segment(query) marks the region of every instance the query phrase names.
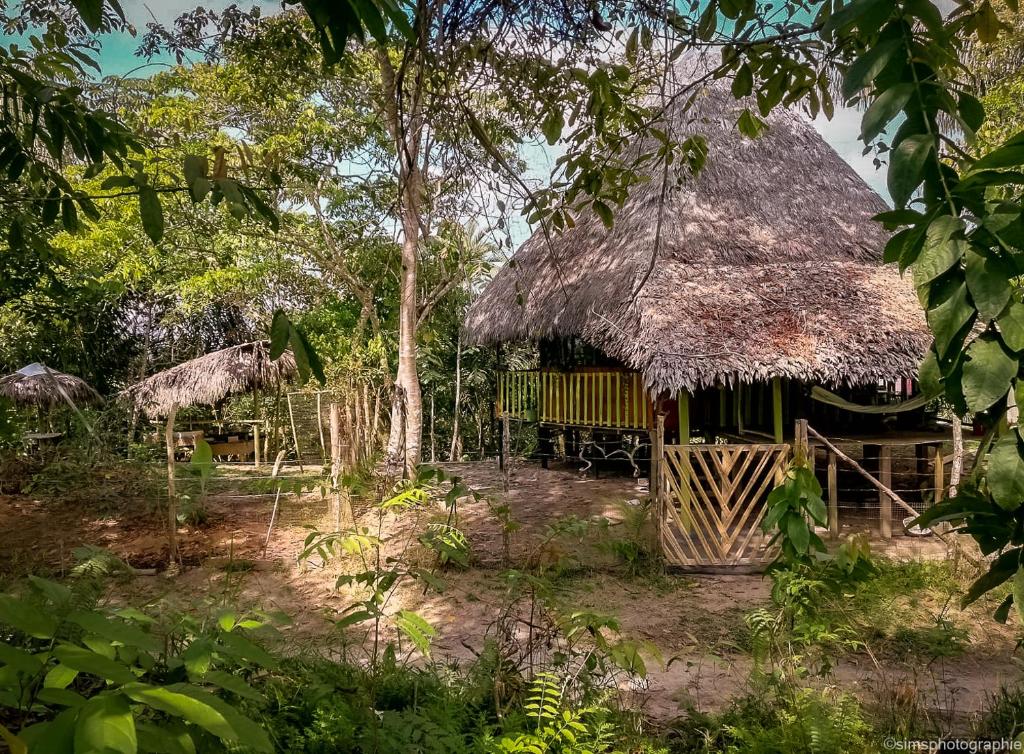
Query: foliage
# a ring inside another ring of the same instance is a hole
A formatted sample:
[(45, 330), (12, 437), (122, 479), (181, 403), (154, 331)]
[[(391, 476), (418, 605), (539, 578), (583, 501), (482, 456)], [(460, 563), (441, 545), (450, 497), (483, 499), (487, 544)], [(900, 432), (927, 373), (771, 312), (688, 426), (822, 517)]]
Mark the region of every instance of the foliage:
[(813, 529), (813, 524), (827, 526), (827, 508), (821, 496), (823, 489), (809, 466), (796, 460), (789, 468), (782, 484), (771, 491), (765, 503), (765, 513), (761, 526), (766, 533), (773, 533), (769, 544), (780, 546), (780, 551), (773, 565), (784, 567), (810, 563), (816, 555), (828, 550)]
[(246, 678), (276, 666), (276, 660), (248, 635), (266, 625), (263, 620), (231, 613), (221, 613), (214, 628), (205, 630), (187, 620), (172, 627), (158, 626), (151, 616), (130, 608), (115, 609), (92, 606), (81, 590), (32, 576), (22, 595), (0, 594), (0, 617), (4, 641), (0, 646), (0, 716), (6, 729), (32, 751), (188, 752), (215, 741), (244, 746), (253, 751), (274, 751), (268, 736), (258, 725), (235, 709), (238, 699), (262, 699)]

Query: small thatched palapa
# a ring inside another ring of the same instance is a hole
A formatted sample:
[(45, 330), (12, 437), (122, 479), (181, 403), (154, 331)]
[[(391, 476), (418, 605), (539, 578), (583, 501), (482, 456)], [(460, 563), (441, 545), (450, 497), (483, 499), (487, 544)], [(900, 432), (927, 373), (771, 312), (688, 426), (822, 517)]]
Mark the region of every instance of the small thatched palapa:
[[(576, 227), (548, 240), (543, 232), (534, 233), (473, 304), (465, 324), (469, 339), (480, 344), (576, 335), (642, 374), (653, 393), (783, 377), (828, 384), (861, 384), (914, 376), (931, 339), (913, 289), (894, 269), (883, 267), (880, 258), (887, 236), (872, 216), (888, 207), (797, 112), (777, 111), (767, 118), (768, 130), (754, 141), (740, 136), (735, 125), (747, 102), (736, 102), (724, 80), (700, 90), (690, 110), (673, 104), (666, 113), (668, 132), (677, 140), (691, 134), (705, 134), (709, 149), (707, 164), (696, 179), (684, 174), (680, 186), (670, 186), (662, 206), (660, 176), (632, 190), (610, 231), (593, 215), (579, 218)], [(650, 277), (641, 286), (658, 245)]]
[(67, 402), (80, 405), (101, 404), (103, 400), (99, 393), (80, 378), (51, 369), (40, 363), (33, 363), (13, 373), (0, 378), (0, 397), (6, 398), (18, 405), (48, 408)]
[(291, 379), (297, 372), (294, 356), (287, 351), (276, 361), (270, 360), (269, 341), (256, 341), (213, 352), (158, 373), (122, 391), (121, 395), (153, 419), (168, 416), (173, 405), (182, 408), (195, 405), (215, 405), (232, 395), (245, 393), (271, 386), (275, 386), (281, 381)]

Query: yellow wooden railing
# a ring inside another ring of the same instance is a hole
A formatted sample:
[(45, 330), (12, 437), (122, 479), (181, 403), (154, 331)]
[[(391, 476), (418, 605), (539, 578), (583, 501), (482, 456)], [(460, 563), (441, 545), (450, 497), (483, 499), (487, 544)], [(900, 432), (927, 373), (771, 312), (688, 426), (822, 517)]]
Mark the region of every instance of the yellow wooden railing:
[(511, 417), (528, 421), (577, 426), (634, 429), (650, 429), (653, 425), (653, 406), (645, 388), (640, 374), (632, 371), (591, 369), (571, 371), (541, 369), (504, 372), (498, 374), (496, 410), (499, 416), (506, 413)]

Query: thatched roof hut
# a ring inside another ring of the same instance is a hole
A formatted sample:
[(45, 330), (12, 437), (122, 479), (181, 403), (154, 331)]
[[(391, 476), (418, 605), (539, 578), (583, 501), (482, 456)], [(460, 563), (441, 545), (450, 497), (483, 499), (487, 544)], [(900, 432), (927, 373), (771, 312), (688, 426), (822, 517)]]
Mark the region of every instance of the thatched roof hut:
[(782, 377), (833, 385), (862, 384), (914, 376), (931, 339), (911, 284), (880, 261), (887, 234), (870, 218), (888, 207), (822, 138), (801, 114), (779, 110), (767, 118), (768, 130), (754, 141), (740, 135), (735, 125), (744, 108), (755, 104), (735, 101), (725, 80), (705, 86), (688, 111), (678, 102), (667, 110), (668, 131), (678, 140), (690, 134), (705, 134), (709, 149), (707, 164), (696, 179), (682, 174), (679, 186), (671, 185), (661, 203), (663, 181), (658, 177), (632, 190), (610, 231), (591, 213), (579, 218), (576, 227), (556, 236), (537, 231), (495, 277), (471, 308), (465, 326), (469, 339), (478, 344), (577, 336), (642, 374), (652, 393)]
[(287, 351), (276, 361), (270, 360), (269, 341), (254, 341), (207, 354), (158, 373), (122, 391), (121, 397), (131, 402), (152, 419), (168, 416), (173, 405), (182, 408), (195, 405), (216, 405), (232, 395), (246, 393), (276, 385), (281, 381), (291, 379), (297, 372), (294, 356)]
[(32, 363), (13, 373), (0, 378), (0, 396), (22, 406), (33, 406), (47, 409), (66, 402), (79, 405), (100, 404), (104, 402), (99, 393), (80, 378), (51, 369), (40, 363)]

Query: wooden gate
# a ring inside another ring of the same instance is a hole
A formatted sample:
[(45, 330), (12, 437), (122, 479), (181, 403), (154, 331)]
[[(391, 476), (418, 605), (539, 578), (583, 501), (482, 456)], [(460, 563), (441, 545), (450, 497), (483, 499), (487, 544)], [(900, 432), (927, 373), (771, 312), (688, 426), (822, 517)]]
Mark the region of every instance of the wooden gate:
[(660, 476), (661, 513), (659, 517), (659, 535), (667, 564), (695, 570), (758, 570), (770, 560), (773, 554), (767, 546), (769, 538), (760, 529), (766, 496), (782, 479), (790, 459), (791, 446), (787, 444), (664, 445)]

